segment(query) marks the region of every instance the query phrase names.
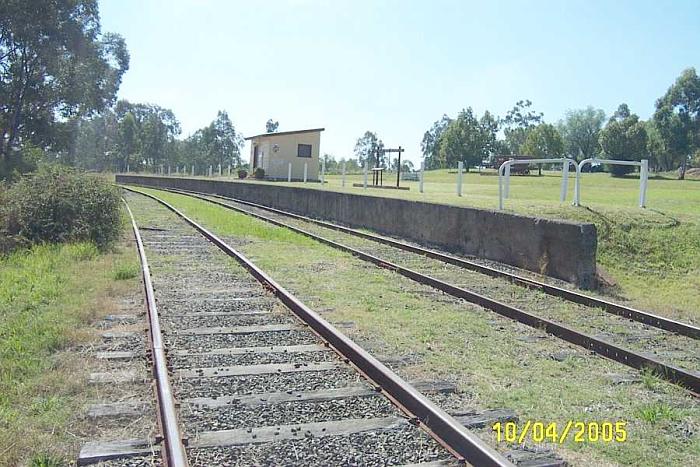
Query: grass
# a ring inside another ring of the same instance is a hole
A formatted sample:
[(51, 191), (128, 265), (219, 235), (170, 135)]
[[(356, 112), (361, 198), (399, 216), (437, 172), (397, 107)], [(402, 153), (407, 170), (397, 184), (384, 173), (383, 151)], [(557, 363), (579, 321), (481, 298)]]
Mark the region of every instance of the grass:
[[(559, 204), (560, 174), (555, 172), (543, 172), (543, 176), (511, 176), (510, 198), (506, 202), (506, 211), (548, 218), (594, 223), (598, 230), (598, 263), (616, 285), (614, 292), (639, 307), (676, 319), (700, 323), (700, 192), (700, 180), (675, 180), (669, 177), (657, 176), (649, 180), (647, 209), (638, 209), (639, 181), (636, 175), (623, 178), (614, 178), (605, 173), (582, 174), (581, 207), (572, 206), (574, 178), (570, 178), (567, 202)], [(376, 196), (405, 198), (413, 200), (490, 209), (498, 209), (498, 177), (494, 175), (464, 174), (463, 197), (456, 196), (456, 175), (445, 169), (425, 172), (424, 194), (418, 192), (418, 182), (402, 182), (410, 191), (362, 189), (351, 185), (362, 181), (362, 174), (348, 175), (345, 187), (341, 187), (341, 176), (328, 175), (326, 184), (273, 182), (277, 184)], [(271, 183), (248, 180), (238, 183)]]
[(0, 377), (0, 465), (28, 465), (44, 466), (65, 465), (74, 458), (79, 440), (76, 434), (89, 390), (85, 383), (87, 379), (84, 358), (76, 352), (77, 346), (90, 340), (94, 334), (91, 324), (94, 319), (109, 312), (113, 296), (125, 287), (134, 286), (126, 277), (133, 277), (134, 253), (127, 244), (102, 253), (91, 243), (41, 245), (0, 258)]
[[(599, 465), (613, 463), (632, 465), (691, 465), (700, 455), (700, 440), (696, 424), (700, 418), (700, 404), (680, 389), (648, 375), (646, 384), (613, 384), (607, 374), (636, 373), (619, 364), (594, 356), (584, 350), (516, 324), (495, 314), (436, 292), (389, 271), (379, 269), (355, 258), (312, 241), (307, 238), (204, 202), (170, 193), (146, 190), (158, 195), (218, 234), (231, 238), (232, 244), (254, 261), (275, 279), (313, 308), (334, 310), (326, 316), (334, 322), (353, 321), (357, 328), (346, 332), (372, 346), (372, 350), (387, 355), (418, 355), (419, 363), (400, 368), (399, 372), (408, 379), (443, 378), (456, 382), (463, 391), (467, 404), (478, 409), (509, 408), (516, 411), (521, 420), (555, 421), (562, 426), (568, 421), (627, 421), (628, 439), (624, 444), (587, 443), (577, 444), (570, 442), (556, 449), (568, 460), (579, 465)], [(656, 414), (657, 423), (649, 423), (649, 410)], [(561, 361), (551, 357), (563, 352), (568, 356)]]

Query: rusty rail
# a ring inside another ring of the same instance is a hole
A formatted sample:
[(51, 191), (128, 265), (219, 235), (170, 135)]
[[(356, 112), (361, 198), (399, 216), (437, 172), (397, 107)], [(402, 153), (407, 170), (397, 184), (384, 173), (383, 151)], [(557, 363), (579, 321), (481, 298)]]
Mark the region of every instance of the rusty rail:
[[(696, 373), (661, 361), (607, 341), (581, 332), (557, 322), (536, 315), (485, 296), (431, 277), (374, 256), (301, 229), (247, 210), (189, 193), (185, 194), (265, 221), (274, 225), (286, 228), (337, 249), (344, 251), (364, 260), (396, 272), (417, 282), (428, 285), (451, 295), (471, 302), (536, 329), (542, 330), (562, 339), (615, 361), (639, 370), (647, 368), (652, 370), (660, 377), (691, 391), (695, 395), (700, 394), (700, 376)], [(147, 196), (151, 195), (136, 191)]]
[(233, 258), (245, 268), (261, 283), (275, 294), (283, 303), (331, 346), (377, 386), (386, 397), (393, 401), (408, 414), (411, 421), (427, 432), (454, 454), (457, 458), (478, 466), (513, 466), (510, 462), (448, 414), (434, 404), (409, 384), (334, 327), (314, 311), (304, 304), (243, 255), (171, 205), (155, 196), (125, 187), (121, 188), (149, 197), (166, 207), (194, 228), (225, 253)]
[(177, 418), (176, 405), (168, 374), (165, 350), (162, 340), (162, 336), (150, 274), (148, 263), (140, 234), (134, 217), (126, 201), (122, 199), (130, 218), (133, 230), (141, 265), (144, 288), (146, 296), (146, 305), (149, 327), (149, 334), (152, 352), (154, 377), (156, 384), (158, 411), (157, 411), (165, 448), (161, 450), (161, 455), (165, 465), (169, 467), (188, 467), (188, 460)]
[[(504, 278), (517, 285), (536, 290), (576, 303), (591, 307), (598, 307), (609, 313), (621, 316), (651, 326), (700, 340), (700, 327), (667, 318), (620, 304), (572, 290), (567, 289), (494, 268), (451, 255), (424, 248), (401, 241), (383, 236), (369, 233), (339, 225), (239, 199), (213, 194), (168, 188), (154, 188), (162, 190), (191, 196), (211, 202), (216, 202), (205, 197), (213, 197), (231, 201), (315, 224), (327, 228), (374, 241), (434, 259), (466, 269), (485, 274), (493, 277)], [(221, 203), (215, 203), (220, 205), (232, 207)]]

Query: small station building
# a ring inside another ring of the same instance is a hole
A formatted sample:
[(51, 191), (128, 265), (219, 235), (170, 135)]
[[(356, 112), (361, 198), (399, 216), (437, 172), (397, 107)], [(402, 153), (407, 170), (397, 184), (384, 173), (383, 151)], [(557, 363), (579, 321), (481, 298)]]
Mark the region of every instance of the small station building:
[(265, 172), (265, 178), (284, 180), (288, 178), (289, 163), (292, 163), (291, 176), (293, 180), (304, 180), (304, 165), (306, 164), (308, 181), (319, 181), (319, 171), (320, 135), (324, 128), (302, 130), (270, 133), (266, 133), (246, 138), (251, 142), (250, 164), (251, 173), (260, 166)]

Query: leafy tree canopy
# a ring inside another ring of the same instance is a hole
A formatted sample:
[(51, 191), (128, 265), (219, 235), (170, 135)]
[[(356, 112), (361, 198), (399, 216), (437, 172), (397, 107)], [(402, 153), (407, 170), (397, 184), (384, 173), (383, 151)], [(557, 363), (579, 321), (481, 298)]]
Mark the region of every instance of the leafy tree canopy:
[(273, 121), (273, 119), (269, 119), (266, 123), (266, 132), (269, 133), (273, 133), (278, 131), (279, 126), (279, 122), (277, 121)]
[(564, 120), (560, 121), (558, 125), (558, 129), (563, 139), (566, 152), (578, 161), (599, 156), (600, 151), (600, 146), (598, 141), (600, 132), (605, 122), (605, 114), (603, 110), (589, 106), (585, 109), (571, 110), (566, 112)]
[(21, 164), (22, 148), (36, 147), (50, 149), (67, 140), (60, 135), (71, 119), (91, 115), (112, 105), (123, 74), (128, 69), (129, 57), (124, 40), (118, 35), (109, 33), (101, 34), (97, 0), (56, 0), (49, 2), (38, 0), (3, 0), (0, 17), (0, 179)]
[[(381, 139), (379, 139), (376, 133), (368, 130), (356, 142), (354, 150), (354, 154), (358, 160), (359, 164), (363, 167), (366, 162), (371, 168), (376, 164), (376, 150), (384, 148), (384, 144)], [(379, 166), (386, 167), (387, 162), (385, 155), (380, 154)]]
[[(646, 154), (647, 135), (644, 123), (640, 121), (636, 114), (632, 114), (626, 104), (621, 104), (600, 133), (599, 138), (603, 156), (608, 159), (634, 161), (640, 161)], [(634, 166), (610, 165), (610, 171), (613, 176), (621, 176), (634, 171)]]

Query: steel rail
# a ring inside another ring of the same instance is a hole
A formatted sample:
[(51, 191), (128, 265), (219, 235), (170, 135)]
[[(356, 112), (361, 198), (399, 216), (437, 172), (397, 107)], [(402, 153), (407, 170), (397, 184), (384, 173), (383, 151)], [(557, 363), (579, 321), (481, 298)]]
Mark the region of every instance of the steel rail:
[(160, 190), (193, 196), (209, 201), (206, 197), (213, 197), (231, 201), (315, 224), (327, 228), (381, 243), (407, 251), (418, 254), (466, 269), (485, 274), (493, 277), (504, 278), (517, 285), (532, 289), (576, 303), (591, 307), (598, 307), (609, 313), (627, 318), (654, 327), (690, 337), (696, 339), (700, 339), (700, 327), (667, 318), (610, 301), (546, 283), (447, 254), (424, 248), (391, 238), (354, 229), (266, 206), (230, 197), (193, 191), (168, 188), (155, 188)]
[(229, 256), (233, 258), (246, 269), (262, 284), (270, 290), (292, 311), (331, 346), (365, 375), (380, 389), (382, 393), (409, 414), (409, 420), (425, 430), (460, 459), (479, 466), (514, 466), (510, 462), (460, 423), (437, 406), (400, 377), (342, 333), (285, 289), (245, 256), (230, 246), (218, 237), (168, 203), (153, 195), (122, 186), (122, 188), (150, 198), (161, 204), (181, 218)]
[[(661, 377), (690, 391), (695, 395), (700, 394), (700, 374), (661, 361), (607, 341), (576, 330), (555, 321), (544, 318), (477, 293), (451, 284), (385, 260), (367, 253), (325, 238), (307, 231), (261, 215), (250, 211), (213, 200), (202, 199), (229, 209), (249, 215), (277, 226), (283, 227), (332, 247), (348, 253), (379, 266), (396, 272), (417, 282), (428, 285), (451, 295), (471, 302), (536, 329), (542, 330), (573, 344), (580, 346), (612, 360), (639, 370), (649, 368)], [(147, 196), (151, 195), (136, 191)]]
[(161, 450), (164, 464), (169, 467), (188, 467), (188, 460), (177, 418), (176, 405), (168, 374), (166, 358), (153, 288), (150, 276), (150, 271), (142, 241), (135, 219), (126, 201), (122, 199), (131, 221), (140, 261), (146, 299), (146, 308), (149, 325), (149, 333), (152, 351), (154, 377), (156, 382), (159, 422), (161, 426), (165, 448)]

